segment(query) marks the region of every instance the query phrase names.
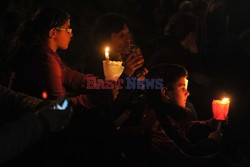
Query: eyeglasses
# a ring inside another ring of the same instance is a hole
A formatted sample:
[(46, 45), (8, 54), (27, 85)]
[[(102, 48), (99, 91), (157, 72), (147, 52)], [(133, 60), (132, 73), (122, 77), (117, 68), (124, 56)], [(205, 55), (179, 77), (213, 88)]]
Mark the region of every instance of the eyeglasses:
[(71, 34), (72, 34), (72, 28), (62, 28), (56, 27), (57, 30), (63, 30)]

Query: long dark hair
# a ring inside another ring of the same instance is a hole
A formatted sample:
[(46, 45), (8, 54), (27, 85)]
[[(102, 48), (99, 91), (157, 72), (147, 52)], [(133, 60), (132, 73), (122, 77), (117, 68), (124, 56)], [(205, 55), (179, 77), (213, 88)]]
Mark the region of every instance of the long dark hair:
[(18, 33), (14, 39), (13, 40), (13, 48), (15, 53), (19, 51), (24, 49), (28, 49), (33, 46), (35, 45), (37, 46), (42, 45), (46, 43), (48, 38), (48, 33), (51, 28), (58, 27), (64, 25), (67, 20), (70, 19), (70, 15), (68, 13), (61, 9), (56, 7), (48, 6), (49, 7), (44, 7), (37, 10), (32, 18), (20, 24), (19, 28)]

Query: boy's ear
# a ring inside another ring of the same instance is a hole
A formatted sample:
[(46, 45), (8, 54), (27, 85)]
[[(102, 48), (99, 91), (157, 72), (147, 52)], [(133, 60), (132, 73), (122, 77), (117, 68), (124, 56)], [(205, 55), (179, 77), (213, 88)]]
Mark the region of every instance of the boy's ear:
[(55, 28), (51, 28), (53, 29), (50, 29), (49, 34), (49, 38), (54, 38), (57, 33), (57, 30)]
[(168, 101), (170, 98), (169, 94), (169, 90), (165, 87), (161, 88), (161, 96), (163, 100), (164, 101)]

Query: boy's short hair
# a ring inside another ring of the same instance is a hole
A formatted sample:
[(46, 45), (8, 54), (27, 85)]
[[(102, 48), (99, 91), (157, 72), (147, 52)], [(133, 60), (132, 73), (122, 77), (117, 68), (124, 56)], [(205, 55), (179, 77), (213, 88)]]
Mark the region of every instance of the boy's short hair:
[[(150, 69), (148, 74), (147, 77), (149, 79), (155, 79), (159, 78), (163, 79), (163, 87), (165, 87), (169, 89), (173, 89), (174, 84), (182, 77), (187, 77), (188, 75), (186, 68), (180, 65), (175, 64), (171, 64), (163, 63), (164, 64), (159, 64), (155, 66), (154, 66)], [(161, 90), (151, 89), (146, 90), (146, 92), (147, 98), (151, 101), (159, 101), (161, 98)]]

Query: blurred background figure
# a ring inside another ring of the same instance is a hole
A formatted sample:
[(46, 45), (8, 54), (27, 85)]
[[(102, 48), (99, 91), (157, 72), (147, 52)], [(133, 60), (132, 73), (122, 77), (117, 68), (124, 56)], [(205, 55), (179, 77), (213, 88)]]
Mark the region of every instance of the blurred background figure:
[(63, 109), (58, 109), (52, 108), (56, 105), (60, 105), (59, 100), (61, 101), (64, 99), (57, 99), (57, 103), (43, 101), (34, 97), (28, 96), (20, 92), (15, 92), (6, 88), (7, 87), (0, 86), (0, 101), (1, 117), (0, 121), (1, 125), (0, 132), (0, 149), (1, 147), (0, 156), (0, 164), (8, 166), (9, 165), (14, 164), (15, 158), (26, 151), (32, 146), (40, 141), (47, 136), (49, 132), (57, 132), (63, 130), (65, 126), (69, 123), (72, 111), (69, 105)]
[[(134, 45), (132, 36), (132, 32), (130, 32), (130, 28), (131, 24), (130, 20), (126, 17), (115, 13), (108, 13), (103, 15), (97, 19), (93, 26), (92, 31), (91, 37), (92, 43), (93, 48), (91, 48), (88, 58), (89, 58), (88, 69), (95, 74), (99, 76), (103, 76), (102, 61), (105, 57), (104, 56), (104, 51), (107, 46), (110, 47), (110, 60), (122, 61), (125, 68), (123, 73), (127, 76), (133, 76), (136, 70), (143, 66), (144, 59), (141, 54), (130, 48)], [(93, 66), (94, 63), (97, 66)]]

